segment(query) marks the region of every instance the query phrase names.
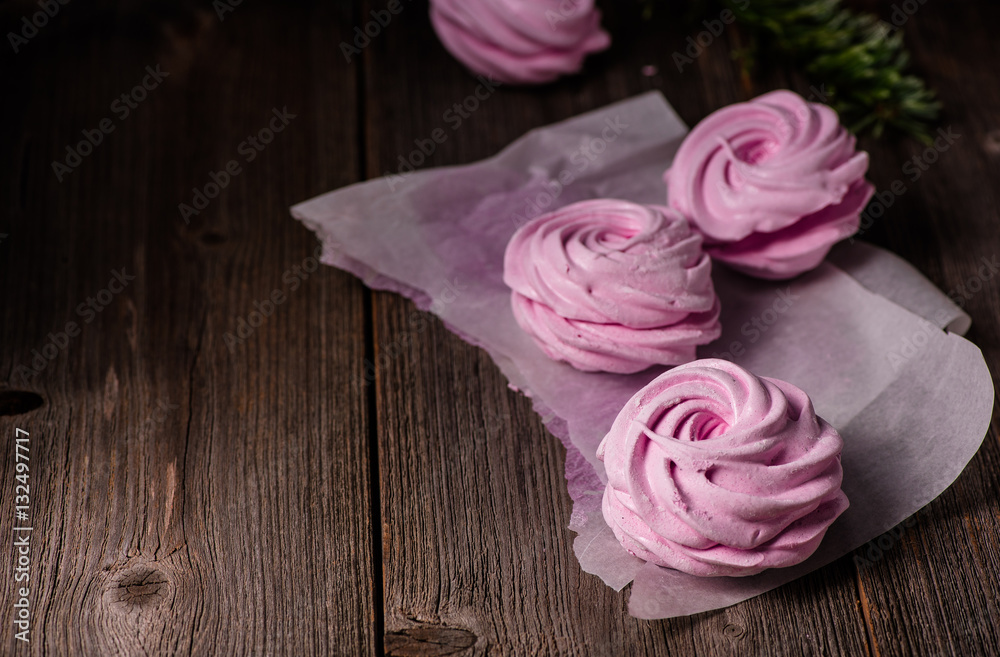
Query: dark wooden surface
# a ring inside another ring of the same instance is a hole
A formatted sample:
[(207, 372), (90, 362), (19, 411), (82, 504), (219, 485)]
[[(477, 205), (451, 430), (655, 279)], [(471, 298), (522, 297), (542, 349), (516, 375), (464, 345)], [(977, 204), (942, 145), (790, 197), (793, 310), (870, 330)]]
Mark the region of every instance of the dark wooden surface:
[[(616, 48), (591, 60), (587, 74), (540, 89), (500, 88), (455, 131), (442, 115), (478, 85), (435, 41), (423, 3), (413, 2), (350, 64), (338, 47), (383, 4), (245, 2), (220, 18), (209, 3), (75, 1), (16, 54), (4, 43), (0, 116), (0, 380), (1, 536), (12, 536), (15, 428), (31, 432), (32, 642), (27, 649), (13, 640), (13, 542), (0, 545), (2, 654), (396, 654), (1000, 655), (1000, 582), (997, 423), (957, 484), (870, 553), (864, 549), (790, 585), (729, 609), (671, 621), (645, 622), (627, 616), (627, 592), (615, 593), (581, 570), (572, 554), (562, 448), (486, 356), (396, 295), (370, 292), (351, 276), (325, 267), (312, 271), (313, 237), (287, 214), (291, 203), (397, 168), (398, 157), (441, 126), (449, 136), (423, 166), (465, 163), (490, 155), (529, 129), (651, 89), (660, 89), (689, 124), (718, 107), (787, 85), (807, 95), (824, 84), (772, 69), (744, 81), (728, 55), (740, 37), (731, 29), (682, 73), (670, 58), (693, 30), (667, 10), (645, 25), (629, 3), (604, 3)], [(927, 2), (904, 26), (917, 65), (946, 102), (942, 124), (962, 136), (864, 235), (910, 260), (947, 292), (975, 277), (980, 258), (1000, 256), (1000, 47), (993, 37), (1000, 10), (993, 2)], [(964, 303), (975, 324), (970, 336), (1000, 372), (1000, 293), (989, 283)], [(916, 143), (867, 140), (874, 182), (886, 189), (921, 148)], [(60, 183), (50, 165), (107, 116), (116, 129)], [(187, 224), (177, 207), (235, 158), (242, 172)], [(122, 121), (109, 106), (158, 64), (170, 75)], [(265, 126), (276, 107), (296, 116), (251, 163), (237, 150), (242, 141)], [(136, 277), (88, 323), (78, 309), (121, 269)], [(73, 320), (82, 330), (35, 376), (20, 368)], [(287, 297), (239, 344), (226, 341), (274, 289)], [(35, 3), (10, 1), (0, 8), (5, 35)], [(866, 3), (889, 17), (891, 3)]]

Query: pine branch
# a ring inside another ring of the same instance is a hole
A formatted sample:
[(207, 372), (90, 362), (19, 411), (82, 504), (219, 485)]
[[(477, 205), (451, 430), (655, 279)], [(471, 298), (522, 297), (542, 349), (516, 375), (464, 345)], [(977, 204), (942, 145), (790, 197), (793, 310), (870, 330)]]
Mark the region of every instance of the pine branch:
[[(910, 135), (924, 141), (929, 141), (930, 128), (938, 116), (940, 104), (921, 79), (907, 72), (909, 57), (902, 40), (902, 34), (872, 15), (844, 8), (840, 0), (749, 0), (720, 0), (723, 6), (735, 14), (737, 22), (750, 32), (751, 48), (734, 54), (748, 68), (759, 58), (768, 57), (790, 62), (824, 90), (826, 98), (820, 99), (832, 105), (840, 114), (843, 122), (854, 132), (870, 131), (876, 138), (888, 130)], [(661, 5), (667, 0), (645, 0)]]
[(740, 0), (722, 0), (736, 15), (738, 21), (756, 34), (758, 43), (767, 45), (775, 56), (783, 56), (799, 67), (812, 80), (825, 86), (830, 102), (851, 130), (857, 132), (868, 130), (877, 137), (888, 129), (911, 135), (924, 141), (929, 140), (929, 128), (938, 116), (940, 104), (921, 79), (906, 72), (910, 58), (902, 42), (902, 34), (872, 15), (844, 9), (840, 0)]

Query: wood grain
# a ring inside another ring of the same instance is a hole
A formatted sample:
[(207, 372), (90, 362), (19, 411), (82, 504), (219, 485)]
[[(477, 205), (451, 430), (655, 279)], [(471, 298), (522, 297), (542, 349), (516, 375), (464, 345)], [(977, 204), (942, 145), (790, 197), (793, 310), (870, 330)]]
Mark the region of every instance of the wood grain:
[[(664, 622), (638, 621), (626, 615), (627, 595), (614, 593), (593, 576), (582, 572), (572, 554), (572, 535), (568, 530), (570, 503), (563, 474), (565, 451), (544, 429), (527, 400), (507, 390), (503, 376), (484, 353), (464, 343), (395, 295), (375, 294), (375, 351), (380, 356), (376, 382), (383, 534), (387, 654), (420, 654), (428, 648), (413, 637), (431, 632), (467, 632), (476, 643), (462, 654), (617, 654), (651, 654), (667, 650), (671, 654), (866, 654), (868, 649), (863, 615), (856, 596), (855, 572), (849, 558), (776, 592), (727, 610)], [(467, 162), (489, 156), (531, 128), (652, 89), (691, 89), (690, 93), (670, 94), (682, 116), (693, 121), (713, 108), (744, 99), (737, 71), (721, 43), (697, 60), (695, 67), (679, 73), (662, 45), (665, 37), (682, 44), (685, 35), (664, 19), (648, 26), (615, 15), (608, 19), (624, 47), (594, 59), (586, 77), (568, 79), (540, 90), (500, 89), (471, 114), (428, 159), (426, 167)], [(368, 85), (366, 103), (370, 126), (392, 125), (393, 130), (370, 130), (367, 176), (376, 177), (390, 171), (441, 123), (444, 111), (473, 92), (479, 83), (452, 60), (434, 40), (424, 15), (406, 14), (403, 25), (367, 50), (366, 80), (393, 79), (392, 86)], [(398, 62), (411, 52), (421, 52), (423, 66), (397, 77)], [(659, 66), (659, 75), (645, 78), (639, 70), (647, 63)], [(458, 653), (458, 646), (445, 641), (437, 654)]]
[[(1000, 127), (1000, 92), (994, 72), (1000, 67), (1000, 47), (978, 27), (1000, 19), (1000, 9), (994, 3), (968, 3), (926, 4), (906, 23), (906, 35), (914, 54), (915, 64), (939, 92), (946, 108), (940, 125), (960, 136), (916, 182), (901, 169), (910, 158), (923, 156), (923, 146), (911, 144), (893, 146), (864, 143), (872, 152), (872, 179), (883, 189), (896, 178), (906, 181), (908, 190), (873, 229), (870, 237), (911, 261), (944, 291), (956, 293), (974, 322), (969, 336), (982, 350), (995, 378), (1000, 364), (1000, 334), (996, 331), (1000, 310), (1000, 289), (994, 279), (973, 294), (969, 281), (978, 279), (983, 257), (990, 261), (1000, 255), (997, 179), (1000, 175), (1000, 155), (992, 143)], [(901, 528), (876, 542), (870, 554), (880, 557), (871, 567), (859, 569), (858, 581), (865, 599), (873, 644), (881, 655), (987, 655), (1000, 653), (998, 626), (998, 546), (1000, 538), (996, 500), (1000, 457), (997, 442), (999, 424), (996, 416), (983, 447), (956, 484)]]
[[(689, 124), (726, 104), (784, 85), (807, 95), (824, 84), (774, 67), (744, 79), (728, 53), (746, 42), (732, 27), (682, 72), (671, 59), (693, 30), (669, 10), (643, 24), (630, 3), (602, 3), (616, 48), (588, 60), (587, 73), (538, 89), (500, 88), (456, 127), (444, 114), (479, 85), (435, 40), (423, 1), (410, 3), (349, 63), (340, 50), (384, 3), (245, 2), (220, 17), (208, 1), (73, 2), (21, 52), (0, 62), (7, 95), (0, 108), (0, 352), (1, 534), (11, 536), (14, 428), (32, 432), (32, 643), (27, 651), (4, 632), (0, 654), (352, 654), (999, 655), (998, 421), (971, 466), (941, 498), (884, 538), (805, 578), (732, 608), (668, 622), (629, 618), (626, 598), (580, 570), (572, 551), (563, 449), (487, 356), (396, 295), (370, 292), (349, 275), (310, 262), (315, 239), (288, 216), (288, 205), (334, 188), (390, 172), (438, 127), (448, 136), (417, 168), (466, 163), (491, 155), (530, 129), (649, 90), (660, 89)], [(1000, 173), (1000, 48), (991, 36), (1000, 8), (984, 1), (927, 3), (903, 26), (918, 68), (940, 92), (947, 109), (942, 125), (961, 135), (863, 236), (909, 259), (946, 292), (967, 288), (984, 257), (1000, 256), (998, 180)], [(972, 337), (995, 372), (1000, 364), (1000, 294), (995, 280), (963, 301), (974, 321)], [(923, 146), (866, 139), (875, 183), (886, 189)], [(104, 117), (113, 117), (115, 130), (60, 183), (50, 165)], [(120, 121), (109, 104), (158, 64), (171, 75)], [(187, 224), (177, 209), (235, 158), (242, 170)], [(238, 146), (285, 109), (296, 116), (249, 163)], [(123, 270), (135, 278), (87, 321), (78, 308)], [(73, 321), (82, 329), (34, 376), (23, 368)], [(0, 7), (2, 26), (16, 24), (35, 2), (19, 0)], [(15, 591), (0, 586), (0, 616), (10, 619)], [(893, 2), (853, 2), (889, 17)], [(275, 289), (286, 295), (271, 313), (265, 303)], [(0, 559), (11, 565), (14, 548), (5, 540)]]
[[(210, 9), (165, 20), (148, 11), (115, 14), (30, 45), (12, 65), (4, 122), (4, 216), (2, 366), (5, 379), (71, 319), (83, 323), (75, 309), (122, 268), (134, 278), (41, 374), (9, 385), (41, 394), (46, 405), (26, 415), (0, 418), (4, 491), (0, 529), (9, 537), (13, 509), (6, 489), (13, 466), (10, 436), (16, 425), (32, 432), (34, 489), (33, 654), (371, 654), (376, 648), (367, 406), (351, 396), (366, 351), (365, 290), (351, 277), (309, 262), (316, 240), (287, 215), (290, 203), (358, 179), (356, 74), (327, 43), (354, 21), (351, 9), (247, 4), (221, 19)], [(60, 184), (49, 163), (106, 115), (114, 98), (140, 81), (145, 66), (159, 64), (170, 75), (144, 101)], [(177, 210), (233, 158), (243, 163), (242, 172), (187, 226)], [(297, 117), (250, 163), (238, 151), (239, 143), (268, 124), (273, 108), (286, 108)], [(232, 350), (223, 336), (236, 330), (276, 288), (288, 298)], [(9, 628), (13, 590), (3, 586), (0, 609)], [(15, 649), (12, 636), (4, 629), (2, 653)], [(4, 540), (1, 558), (11, 564), (11, 542)]]

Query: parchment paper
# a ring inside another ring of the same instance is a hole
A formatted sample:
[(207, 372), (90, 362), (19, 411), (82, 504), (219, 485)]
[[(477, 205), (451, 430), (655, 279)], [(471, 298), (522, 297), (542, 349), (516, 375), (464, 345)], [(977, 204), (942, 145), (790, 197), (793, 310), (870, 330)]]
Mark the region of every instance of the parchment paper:
[(701, 357), (727, 357), (759, 374), (788, 380), (811, 394), (816, 410), (844, 434), (844, 487), (852, 506), (831, 528), (817, 553), (804, 564), (747, 578), (700, 578), (648, 564), (628, 554), (616, 541), (599, 511), (606, 473), (595, 455), (597, 446), (625, 401), (663, 369), (628, 375), (584, 373), (548, 359), (516, 325), (502, 278), (503, 249), (517, 227), (538, 214), (587, 198), (610, 197), (662, 204), (666, 193), (661, 177), (688, 130), (659, 93), (651, 93), (527, 134), (493, 158), (469, 166), (431, 169), (400, 177), (377, 179), (327, 194), (292, 207), (292, 214), (317, 233), (324, 243), (323, 262), (353, 272), (373, 288), (397, 291), (437, 314), (460, 337), (487, 350), (515, 388), (532, 398), (548, 429), (567, 446), (566, 477), (574, 505), (570, 529), (577, 533), (573, 548), (582, 567), (618, 590), (633, 580), (629, 611), (640, 618), (666, 618), (717, 609), (753, 597), (824, 565), (887, 531), (934, 499), (954, 481), (978, 449), (990, 424), (993, 401), (992, 379), (977, 347), (955, 334), (967, 331), (970, 318), (906, 262), (884, 251), (861, 243), (840, 246), (819, 269), (788, 282), (775, 284), (748, 278), (716, 265), (713, 275), (722, 303), (723, 337), (698, 351)]

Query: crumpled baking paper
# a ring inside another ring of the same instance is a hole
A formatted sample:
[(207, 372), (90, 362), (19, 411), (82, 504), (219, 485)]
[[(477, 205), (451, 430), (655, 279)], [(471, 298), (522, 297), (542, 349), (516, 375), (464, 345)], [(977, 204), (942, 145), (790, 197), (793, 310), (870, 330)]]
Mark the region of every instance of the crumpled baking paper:
[(489, 353), (514, 387), (530, 397), (549, 428), (566, 445), (566, 478), (574, 504), (570, 527), (577, 535), (573, 547), (582, 567), (618, 591), (631, 581), (630, 614), (642, 618), (669, 618), (725, 607), (757, 595), (829, 563), (887, 531), (931, 501), (952, 484), (977, 451), (990, 424), (993, 402), (993, 382), (979, 349), (958, 335), (969, 329), (969, 317), (906, 262), (884, 251), (861, 243), (839, 245), (819, 269), (788, 282), (772, 283), (744, 277), (716, 264), (713, 275), (722, 304), (723, 337), (699, 350), (699, 357), (727, 357), (757, 374), (787, 380), (810, 393), (817, 411), (844, 435), (844, 489), (852, 505), (828, 532), (819, 550), (803, 564), (746, 578), (701, 578), (642, 562), (621, 548), (599, 512), (606, 474), (595, 450), (625, 401), (663, 369), (628, 375), (585, 373), (547, 359), (515, 322), (502, 276), (504, 247), (516, 228), (539, 214), (583, 199), (609, 197), (663, 204), (666, 193), (661, 177), (688, 130), (659, 93), (650, 93), (529, 133), (492, 158), (469, 166), (441, 168), (373, 180), (314, 198), (292, 207), (292, 214), (317, 233), (323, 243), (323, 262), (354, 273), (372, 288), (397, 291), (440, 316), (451, 330)]

